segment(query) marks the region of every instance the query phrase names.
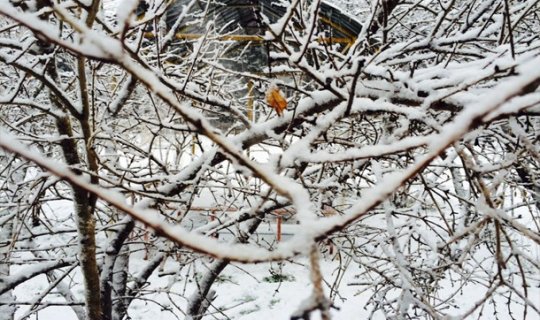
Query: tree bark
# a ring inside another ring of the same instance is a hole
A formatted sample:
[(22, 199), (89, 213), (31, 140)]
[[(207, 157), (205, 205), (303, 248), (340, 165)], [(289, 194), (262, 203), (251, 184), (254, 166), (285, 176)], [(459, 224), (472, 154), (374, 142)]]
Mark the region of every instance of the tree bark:
[[(13, 224), (12, 220), (16, 217), (12, 217), (11, 219), (0, 226), (0, 242), (3, 244), (0, 247), (0, 261), (9, 261), (9, 252), (11, 248), (12, 228)], [(6, 305), (0, 304), (0, 314), (2, 318), (6, 320), (10, 320), (14, 319), (15, 307), (14, 305)], [(10, 267), (9, 263), (0, 263), (0, 287), (2, 286), (4, 281), (10, 274)], [(5, 293), (0, 295), (0, 301), (4, 302), (13, 301), (14, 297), (11, 289)], [(5, 217), (0, 211), (0, 220)]]
[[(86, 316), (88, 320), (101, 320), (102, 313), (101, 309), (100, 286), (100, 280), (96, 257), (95, 222), (93, 212), (95, 202), (88, 192), (72, 184), (74, 209), (76, 220), (79, 242), (79, 260), (83, 276), (85, 289), (84, 296), (85, 296)], [(77, 165), (81, 163), (76, 144), (73, 139), (67, 139), (61, 140), (61, 145), (66, 161), (69, 165)], [(68, 117), (57, 119), (57, 128), (61, 136), (73, 137), (72, 127)]]

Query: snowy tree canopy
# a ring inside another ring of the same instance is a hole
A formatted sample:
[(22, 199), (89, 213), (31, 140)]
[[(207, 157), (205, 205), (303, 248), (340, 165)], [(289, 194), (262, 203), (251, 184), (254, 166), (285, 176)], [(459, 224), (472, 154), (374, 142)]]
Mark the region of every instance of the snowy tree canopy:
[[(329, 1), (313, 0), (122, 0), (116, 1), (8, 0), (0, 2), (0, 293), (0, 316), (9, 319), (35, 319), (56, 309), (66, 313), (65, 319), (143, 319), (153, 315), (165, 319), (353, 318), (380, 319), (537, 319), (540, 315), (540, 0), (415, 0)], [(258, 286), (249, 291), (247, 283), (254, 280)]]

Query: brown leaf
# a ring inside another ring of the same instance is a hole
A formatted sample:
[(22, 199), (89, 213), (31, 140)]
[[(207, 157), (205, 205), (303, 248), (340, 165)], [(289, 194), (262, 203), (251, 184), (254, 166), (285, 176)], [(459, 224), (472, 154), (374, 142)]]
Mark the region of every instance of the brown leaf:
[(283, 112), (287, 107), (287, 102), (280, 90), (277, 86), (274, 85), (270, 87), (269, 88), (266, 94), (266, 100), (269, 106), (273, 108), (279, 116), (283, 116)]

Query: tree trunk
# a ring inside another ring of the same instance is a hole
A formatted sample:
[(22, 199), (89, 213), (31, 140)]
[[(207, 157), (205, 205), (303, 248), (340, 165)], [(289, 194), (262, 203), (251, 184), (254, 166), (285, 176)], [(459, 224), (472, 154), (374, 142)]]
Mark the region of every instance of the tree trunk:
[[(1, 225), (0, 223), (0, 261), (9, 261), (9, 257), (10, 253), (13, 225), (13, 221), (14, 217), (9, 218), (9, 211), (7, 214), (0, 212), (0, 222), (4, 218), (10, 219)], [(16, 308), (14, 305), (0, 304), (0, 317), (6, 320), (10, 320), (14, 319), (14, 315)], [(10, 263), (0, 263), (0, 287), (5, 279), (10, 275)], [(0, 295), (0, 302), (6, 302), (15, 300), (11, 289), (5, 293)]]
[[(84, 281), (84, 285), (85, 289), (84, 293), (86, 309), (86, 316), (88, 320), (101, 320), (102, 313), (101, 309), (100, 286), (100, 281), (96, 258), (95, 226), (95, 222), (93, 214), (95, 201), (92, 200), (88, 192), (76, 186), (72, 185), (73, 194), (74, 210), (76, 218), (79, 243), (79, 259)], [(67, 139), (61, 140), (61, 145), (66, 161), (69, 165), (77, 165), (81, 163), (76, 144), (73, 139)], [(57, 127), (60, 135), (64, 135), (68, 137), (73, 137), (72, 127), (68, 117), (57, 119)]]

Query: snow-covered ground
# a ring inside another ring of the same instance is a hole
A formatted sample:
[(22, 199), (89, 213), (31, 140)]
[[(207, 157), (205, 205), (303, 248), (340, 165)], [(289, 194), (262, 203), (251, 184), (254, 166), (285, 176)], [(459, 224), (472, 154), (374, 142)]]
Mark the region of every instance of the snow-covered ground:
[[(211, 313), (203, 319), (235, 319), (250, 320), (273, 319), (288, 319), (311, 292), (309, 268), (306, 259), (300, 258), (293, 262), (252, 264), (252, 265), (235, 264), (229, 265), (219, 277), (213, 288), (217, 293), (217, 297), (210, 309)], [(155, 292), (133, 302), (128, 312), (129, 317), (134, 320), (159, 319), (183, 319), (183, 313), (190, 295), (196, 288), (196, 282), (206, 270), (210, 260), (202, 259), (193, 265), (180, 268), (176, 262), (167, 263), (162, 271), (152, 276), (145, 290)], [(333, 319), (343, 320), (356, 319), (366, 319), (371, 315), (373, 319), (388, 319), (381, 311), (371, 314), (372, 305), (366, 305), (369, 298), (373, 293), (369, 291), (362, 291), (365, 287), (358, 283), (357, 277), (362, 269), (353, 263), (348, 266), (338, 285), (333, 287), (339, 291), (333, 294), (334, 300)], [(475, 286), (465, 286), (454, 298), (456, 307), (446, 311), (451, 315), (459, 315), (474, 304), (481, 296), (485, 290)], [(69, 320), (76, 319), (75, 314), (68, 307), (49, 307), (28, 318), (43, 320)], [(325, 280), (327, 297), (332, 292), (330, 288), (341, 275), (338, 271), (341, 265), (339, 259), (325, 259), (320, 263)], [(511, 319), (509, 309), (513, 313), (514, 319), (537, 319), (537, 315), (532, 310), (523, 318), (522, 308), (514, 303), (507, 310), (505, 300), (494, 298), (498, 303), (498, 319)], [(32, 300), (34, 290), (46, 287), (45, 279), (38, 277), (17, 288), (16, 295), (24, 300)], [(130, 271), (135, 272), (143, 267), (145, 262), (140, 255), (130, 266)], [(483, 319), (492, 319), (493, 305), (488, 303), (482, 309)], [(529, 288), (529, 300), (540, 301), (540, 288)], [(26, 308), (22, 307), (17, 312), (16, 319), (24, 313)], [(446, 283), (450, 291), (454, 289), (450, 283)], [(470, 318), (478, 318), (477, 311)], [(311, 319), (320, 319), (318, 315)]]
[[(264, 263), (252, 265), (230, 264), (219, 278), (214, 288), (218, 293), (211, 309), (212, 314), (204, 319), (228, 319), (288, 319), (304, 299), (310, 295), (311, 291), (308, 266), (304, 258), (292, 263)], [(136, 300), (129, 309), (128, 314), (131, 319), (183, 319), (182, 311), (186, 306), (188, 298), (196, 287), (196, 280), (205, 270), (206, 263), (200, 261), (194, 271), (192, 268), (178, 269), (177, 264), (166, 266), (161, 274), (176, 274), (172, 276), (161, 276), (157, 274), (151, 278), (147, 290), (162, 289), (163, 293), (157, 293), (145, 296), (143, 300)], [(341, 309), (333, 312), (336, 319), (353, 319), (369, 314), (363, 307), (366, 301), (365, 295), (356, 296), (359, 286), (351, 286), (347, 284), (354, 281), (354, 272), (349, 272), (342, 281), (339, 294), (334, 302), (336, 307)], [(76, 319), (75, 315), (68, 307), (49, 307), (28, 319), (53, 320), (69, 320)], [(21, 298), (25, 296), (30, 300), (35, 289), (46, 286), (44, 279), (37, 278), (16, 289), (16, 295)], [(321, 266), (327, 282), (331, 283), (338, 274), (337, 269), (340, 264), (336, 261), (324, 261)], [(26, 308), (21, 307), (16, 314), (16, 319), (24, 313)], [(134, 270), (142, 267), (142, 260), (132, 265)]]

